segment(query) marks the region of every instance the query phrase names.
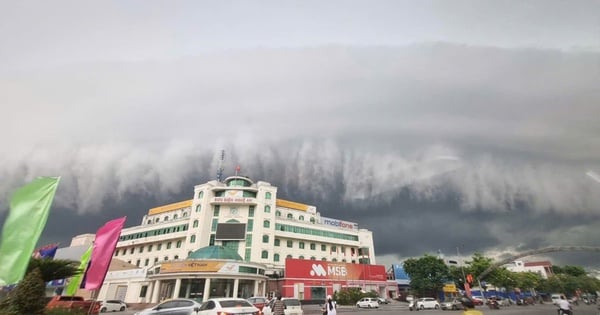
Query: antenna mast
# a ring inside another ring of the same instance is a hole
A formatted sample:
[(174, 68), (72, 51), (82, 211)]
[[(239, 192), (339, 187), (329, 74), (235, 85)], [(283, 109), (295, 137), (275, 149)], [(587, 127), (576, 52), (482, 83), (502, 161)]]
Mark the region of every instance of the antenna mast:
[(217, 180), (218, 182), (222, 182), (223, 176), (223, 164), (225, 156), (225, 150), (221, 150), (220, 158), (218, 167), (217, 172)]

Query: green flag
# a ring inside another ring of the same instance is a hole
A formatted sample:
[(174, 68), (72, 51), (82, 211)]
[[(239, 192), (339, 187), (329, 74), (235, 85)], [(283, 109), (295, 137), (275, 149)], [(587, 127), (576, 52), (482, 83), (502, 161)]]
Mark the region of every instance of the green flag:
[(2, 231), (2, 238), (0, 241), (0, 286), (15, 284), (21, 280), (24, 276), (33, 251), (45, 226), (49, 212), (60, 178), (56, 177), (41, 177), (18, 189), (13, 195), (10, 201), (10, 210)]
[(70, 296), (75, 295), (80, 286), (82, 279), (85, 274), (92, 253), (93, 245), (88, 248), (88, 250), (81, 256), (79, 269), (80, 273), (72, 277), (69, 282), (66, 291), (65, 295)]

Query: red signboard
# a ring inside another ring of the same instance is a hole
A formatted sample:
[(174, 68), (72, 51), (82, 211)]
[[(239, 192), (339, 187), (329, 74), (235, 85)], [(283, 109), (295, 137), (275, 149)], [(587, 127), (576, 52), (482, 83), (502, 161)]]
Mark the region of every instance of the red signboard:
[(383, 281), (387, 280), (385, 266), (381, 265), (354, 264), (348, 263), (311, 260), (293, 259), (286, 259), (285, 270), (285, 278), (311, 279), (332, 280), (360, 280)]

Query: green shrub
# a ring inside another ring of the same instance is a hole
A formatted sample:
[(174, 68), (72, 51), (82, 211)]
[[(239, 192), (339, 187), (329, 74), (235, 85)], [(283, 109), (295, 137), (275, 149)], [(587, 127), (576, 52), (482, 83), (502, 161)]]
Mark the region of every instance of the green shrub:
[(378, 297), (378, 294), (374, 291), (368, 292), (364, 292), (359, 288), (345, 288), (338, 292), (335, 292), (333, 298), (338, 304), (343, 305), (353, 305), (359, 300), (364, 297)]
[(44, 299), (45, 295), (45, 284), (42, 279), (39, 269), (35, 269), (35, 270), (27, 274), (25, 278), (17, 285), (11, 298), (9, 303), (14, 310), (19, 314), (36, 315), (44, 315), (45, 308), (46, 304)]

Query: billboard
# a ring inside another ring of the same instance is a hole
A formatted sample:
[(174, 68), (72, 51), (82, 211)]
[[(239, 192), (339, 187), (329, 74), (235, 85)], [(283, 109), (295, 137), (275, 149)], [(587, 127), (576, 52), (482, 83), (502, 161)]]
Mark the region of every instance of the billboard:
[(398, 284), (407, 285), (411, 284), (410, 283), (410, 278), (406, 272), (405, 271), (402, 265), (398, 265), (396, 263), (393, 267), (394, 276)]
[(219, 223), (217, 226), (215, 240), (245, 240), (246, 230), (246, 223)]
[(340, 262), (333, 262), (312, 260), (294, 259), (286, 259), (285, 268), (285, 278), (315, 279), (338, 280), (360, 280), (383, 281), (388, 280), (384, 265), (376, 265), (356, 264)]
[(351, 230), (358, 230), (358, 224), (356, 223), (329, 218), (325, 217), (321, 217), (321, 224), (342, 229)]

